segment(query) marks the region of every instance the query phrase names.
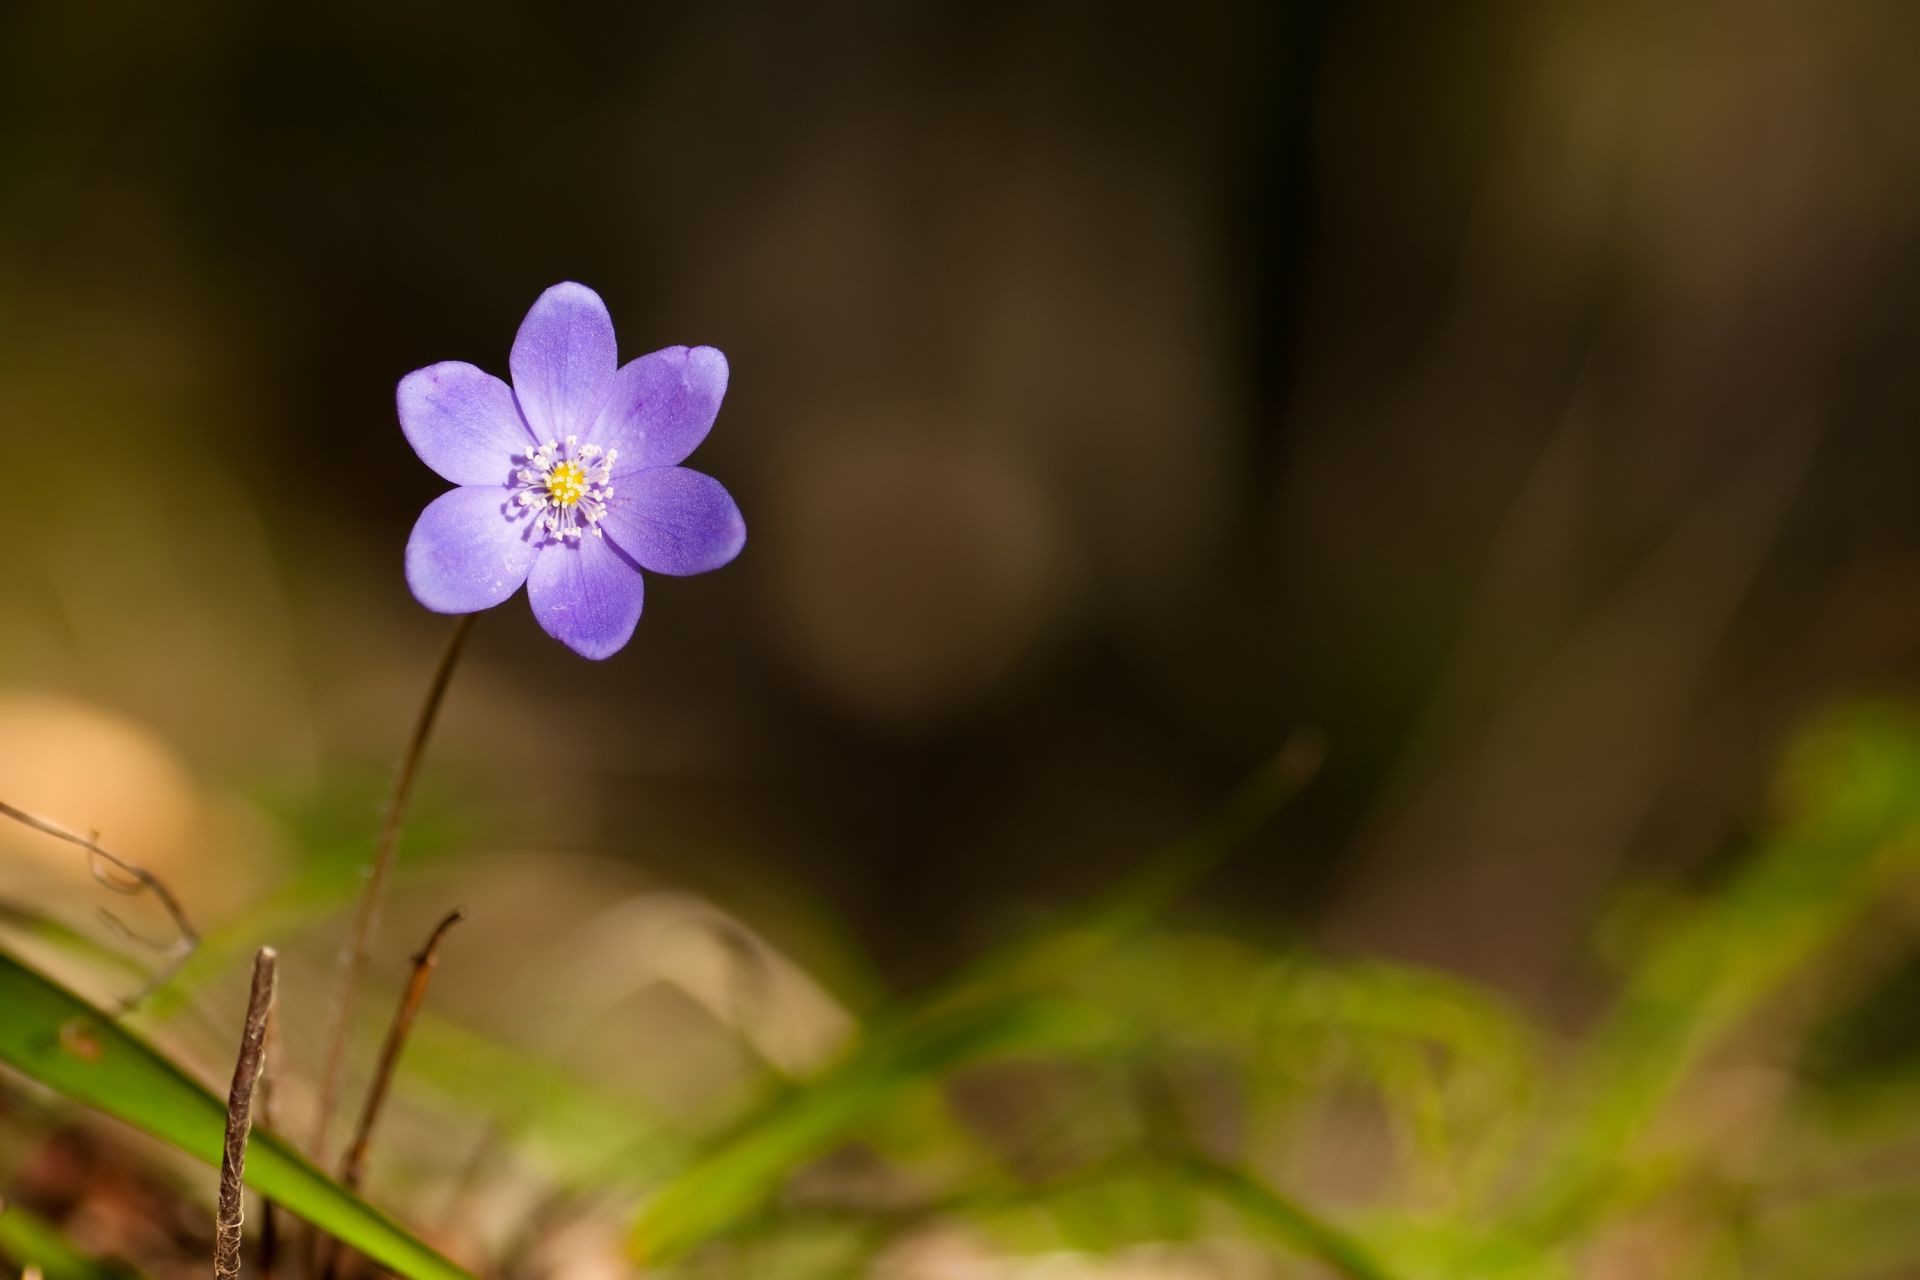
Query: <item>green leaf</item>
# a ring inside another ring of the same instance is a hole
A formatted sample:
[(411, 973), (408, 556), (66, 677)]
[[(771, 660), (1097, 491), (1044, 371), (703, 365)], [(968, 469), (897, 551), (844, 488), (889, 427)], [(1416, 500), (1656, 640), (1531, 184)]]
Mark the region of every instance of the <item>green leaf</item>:
[[(155, 1049), (79, 997), (11, 957), (0, 952), (0, 1059), (66, 1098), (115, 1117), (217, 1167), (221, 1158), (226, 1104)], [(279, 1137), (256, 1127), (248, 1149), (245, 1181), (265, 1196), (409, 1280), (470, 1280), (466, 1273), (324, 1174)]]

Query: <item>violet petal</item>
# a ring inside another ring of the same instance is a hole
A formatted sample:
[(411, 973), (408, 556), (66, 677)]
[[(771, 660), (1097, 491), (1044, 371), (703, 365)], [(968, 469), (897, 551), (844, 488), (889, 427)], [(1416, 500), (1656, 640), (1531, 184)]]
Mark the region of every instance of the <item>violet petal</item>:
[(539, 440), (565, 440), (570, 434), (586, 434), (612, 380), (617, 363), (615, 335), (609, 314), (599, 295), (585, 286), (567, 281), (547, 289), (533, 305), (519, 329), (509, 358), (514, 392), (529, 426)]
[(513, 470), (513, 457), (525, 452), (533, 442), (506, 383), (467, 362), (447, 361), (416, 370), (400, 381), (397, 392), (398, 415), (404, 435), (423, 461), (446, 480), (461, 485), (494, 485), (506, 483)]
[(746, 539), (745, 523), (734, 500), (716, 479), (684, 467), (661, 467), (621, 474), (602, 523), (608, 536), (644, 569), (680, 576), (702, 573), (724, 566), (738, 555)]
[(408, 584), (417, 600), (428, 609), (445, 613), (469, 613), (492, 607), (510, 597), (527, 578), (538, 550), (530, 520), (509, 520), (507, 490), (498, 486), (475, 486), (453, 489), (428, 504), (416, 522), (405, 551), (405, 570)]
[(618, 370), (588, 438), (594, 443), (620, 451), (615, 474), (635, 468), (673, 466), (689, 456), (710, 431), (728, 385), (729, 367), (725, 355), (713, 347), (678, 347), (662, 349), (634, 360)]
[(640, 571), (605, 539), (587, 536), (574, 543), (549, 543), (543, 548), (528, 580), (529, 600), (539, 623), (553, 637), (590, 660), (607, 658), (627, 644), (642, 612), (643, 580)]

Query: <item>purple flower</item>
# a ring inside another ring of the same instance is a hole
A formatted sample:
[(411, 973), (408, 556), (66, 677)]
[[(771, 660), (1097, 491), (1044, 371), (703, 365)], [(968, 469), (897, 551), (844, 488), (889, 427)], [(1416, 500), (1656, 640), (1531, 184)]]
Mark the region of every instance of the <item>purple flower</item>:
[(422, 461), (457, 487), (427, 505), (412, 531), (405, 555), (406, 580), (419, 603), (439, 613), (469, 613), (499, 605), (526, 582), (532, 609), (544, 630), (584, 657), (605, 659), (628, 643), (643, 608), (643, 569), (671, 575), (702, 573), (728, 564), (745, 545), (745, 525), (735, 502), (714, 478), (679, 465), (709, 433), (728, 383), (728, 361), (713, 347), (669, 347), (617, 367), (615, 336), (608, 310), (595, 292), (577, 283), (561, 283), (543, 292), (521, 324), (509, 358), (512, 386), (465, 362), (443, 362), (410, 373), (398, 384), (400, 427)]

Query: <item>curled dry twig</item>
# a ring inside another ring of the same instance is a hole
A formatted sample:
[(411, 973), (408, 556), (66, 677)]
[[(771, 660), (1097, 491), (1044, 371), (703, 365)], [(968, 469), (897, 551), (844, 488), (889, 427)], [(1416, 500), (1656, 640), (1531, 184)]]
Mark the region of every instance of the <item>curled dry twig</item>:
[(171, 944), (137, 934), (112, 913), (103, 910), (100, 915), (118, 936), (167, 953), (167, 960), (140, 989), (121, 1002), (121, 1013), (130, 1012), (177, 973), (198, 947), (200, 938), (179, 902), (167, 885), (148, 870), (102, 847), (95, 834), (82, 834), (51, 820), (0, 802), (0, 814), (42, 833), (74, 845), (88, 852), (88, 871), (99, 884), (113, 892), (128, 895), (150, 893), (166, 912), (178, 936)]
[(214, 1280), (231, 1280), (239, 1275), (244, 1216), (243, 1180), (246, 1149), (251, 1128), (253, 1098), (264, 1064), (266, 1031), (274, 999), (277, 955), (273, 948), (263, 946), (256, 955), (244, 1028), (229, 1095), (216, 1221), (214, 1264)]

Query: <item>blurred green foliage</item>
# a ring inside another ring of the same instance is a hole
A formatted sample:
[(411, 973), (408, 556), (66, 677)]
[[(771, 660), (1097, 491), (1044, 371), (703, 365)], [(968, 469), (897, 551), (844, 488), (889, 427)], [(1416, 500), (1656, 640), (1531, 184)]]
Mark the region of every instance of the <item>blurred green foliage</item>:
[[(962, 1228), (988, 1252), (1106, 1254), (1143, 1246), (1237, 1240), (1288, 1267), (1351, 1278), (1642, 1275), (1846, 1277), (1900, 1274), (1920, 1263), (1920, 1055), (1910, 1035), (1890, 1052), (1848, 1053), (1847, 1046), (1901, 1018), (1919, 950), (1911, 923), (1920, 881), (1920, 720), (1884, 706), (1834, 714), (1795, 743), (1775, 784), (1767, 837), (1712, 883), (1636, 894), (1602, 927), (1591, 1009), (1552, 1023), (1448, 974), (1249, 940), (1172, 922), (1178, 893), (1256, 830), (1301, 778), (1298, 766), (1265, 771), (1218, 818), (1078, 913), (1010, 941), (946, 982), (868, 1015), (838, 1059), (797, 1080), (766, 1069), (764, 1094), (718, 1132), (700, 1132), (646, 1102), (572, 1078), (566, 1063), (443, 1017), (426, 1021), (406, 1065), (406, 1087), (502, 1126), (501, 1140), (538, 1160), (556, 1196), (638, 1208), (629, 1244), (653, 1273), (851, 1275), (933, 1223)], [(13, 1063), (52, 1088), (163, 1133), (136, 1091), (102, 1089), (79, 1078), (52, 1035), (76, 1011), (11, 961), (0, 972), (40, 996), (0, 1004), (0, 1039)], [(323, 867), (260, 910), (290, 928), (289, 901), (324, 916), (352, 887)], [(20, 1217), (0, 1221), (8, 1254), (19, 1259), (54, 1240)], [(210, 1143), (216, 1103), (195, 1091), (191, 1106)], [(272, 1146), (259, 1173), (279, 1178)]]
[[(988, 960), (986, 981), (937, 1039), (923, 1013), (881, 1020), (842, 1065), (794, 1088), (648, 1199), (634, 1242), (648, 1256), (742, 1247), (806, 1230), (793, 1177), (833, 1138), (874, 1143), (906, 1090), (955, 1085), (986, 1064), (1032, 1076), (1070, 1075), (1072, 1103), (1011, 1143), (971, 1140), (958, 1177), (927, 1200), (926, 1213), (958, 1215), (1011, 1246), (1111, 1249), (1145, 1240), (1243, 1233), (1347, 1276), (1550, 1276), (1580, 1274), (1617, 1241), (1645, 1235), (1658, 1261), (1644, 1274), (1854, 1276), (1920, 1264), (1920, 1062), (1878, 1063), (1872, 1080), (1808, 1077), (1800, 1065), (1808, 1042), (1856, 1019), (1916, 950), (1909, 926), (1870, 927), (1907, 911), (1920, 880), (1920, 726), (1905, 714), (1871, 707), (1834, 716), (1795, 746), (1777, 784), (1773, 834), (1725, 881), (1668, 902), (1621, 945), (1606, 1005), (1573, 1029), (1540, 1026), (1490, 993), (1436, 973), (1251, 945), (1167, 928), (1154, 911), (1099, 911), (1048, 936), (1075, 940), (1073, 963), (1046, 970)], [(1342, 1128), (1383, 1134), (1377, 1172), (1335, 1212), (1310, 1211), (1278, 1189), (1322, 1183), (1325, 1136)], [(849, 1256), (917, 1221), (897, 1210), (872, 1216)], [(1229, 1122), (1198, 1123), (1225, 1096)]]

